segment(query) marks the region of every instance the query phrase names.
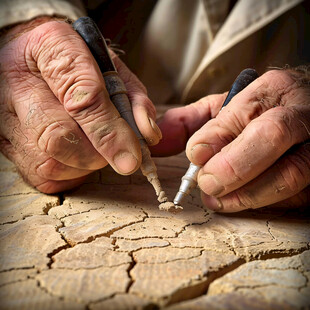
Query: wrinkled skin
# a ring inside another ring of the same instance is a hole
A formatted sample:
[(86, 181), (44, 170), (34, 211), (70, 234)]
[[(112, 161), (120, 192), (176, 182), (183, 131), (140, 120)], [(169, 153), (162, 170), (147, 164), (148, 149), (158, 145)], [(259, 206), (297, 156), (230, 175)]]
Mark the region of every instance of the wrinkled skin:
[[(129, 174), (137, 170), (141, 162), (140, 146), (133, 132), (121, 118), (108, 97), (101, 74), (91, 54), (82, 40), (69, 25), (61, 21), (51, 21), (46, 17), (14, 27), (1, 42), (0, 57), (0, 116), (0, 141), (1, 151), (14, 162), (24, 178), (42, 192), (52, 193), (69, 189), (83, 182), (86, 175), (109, 164), (120, 174)], [(234, 212), (250, 208), (257, 208), (269, 205), (306, 206), (310, 200), (310, 100), (309, 75), (302, 81), (294, 71), (274, 70), (264, 74), (233, 98), (229, 105), (219, 112), (227, 94), (210, 95), (186, 107), (169, 110), (158, 123), (163, 133), (163, 140), (151, 149), (154, 155), (165, 156), (176, 154), (185, 149), (189, 160), (202, 167), (198, 179), (203, 203), (211, 209), (222, 212)], [(112, 54), (113, 59), (122, 78), (126, 85), (133, 107), (134, 116), (140, 130), (150, 145), (156, 145), (161, 138), (161, 132), (154, 122), (156, 116), (154, 107), (148, 98), (144, 87), (116, 56)]]
[[(0, 141), (1, 151), (15, 163), (21, 174), (28, 182), (42, 192), (53, 193), (69, 189), (81, 183), (88, 174), (109, 164), (120, 174), (131, 174), (139, 168), (141, 161), (140, 145), (134, 133), (120, 116), (110, 100), (100, 71), (85, 43), (69, 24), (44, 17), (27, 23), (14, 26), (2, 39), (0, 53), (0, 113), (1, 117), (0, 128)], [(156, 116), (154, 107), (148, 98), (144, 87), (141, 83), (120, 60), (117, 56), (112, 53), (113, 60), (127, 88), (137, 125), (149, 144), (157, 144), (162, 135), (155, 122)]]
[(198, 184), (201, 190), (201, 197), (203, 202), (208, 208), (221, 212), (235, 212), (250, 208), (259, 208), (267, 205), (290, 206), (309, 206), (310, 198), (310, 84), (309, 73), (298, 73), (291, 70), (275, 70), (265, 73), (233, 98), (229, 105), (219, 112), (227, 94), (208, 96), (188, 106), (168, 111), (158, 123), (163, 133), (163, 139), (157, 146), (153, 147), (153, 153), (158, 155), (162, 154), (169, 155), (179, 152), (186, 146), (186, 154), (190, 161), (197, 165), (202, 166), (198, 176)]

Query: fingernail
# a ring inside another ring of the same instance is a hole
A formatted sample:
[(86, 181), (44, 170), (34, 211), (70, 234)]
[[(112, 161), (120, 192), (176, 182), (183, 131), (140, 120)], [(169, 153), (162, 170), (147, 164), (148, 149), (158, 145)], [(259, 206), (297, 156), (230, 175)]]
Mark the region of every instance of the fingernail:
[(206, 160), (213, 156), (213, 150), (210, 146), (209, 144), (197, 144), (192, 147), (190, 155), (191, 155), (191, 159), (195, 161), (197, 164), (202, 165), (206, 162)]
[(220, 211), (224, 209), (224, 207), (220, 199), (218, 198), (207, 195), (202, 191), (201, 192), (201, 199), (204, 205), (209, 209), (215, 211)]
[(210, 197), (208, 201), (205, 203), (207, 208), (214, 211), (219, 211), (223, 209), (223, 205), (220, 199), (219, 199), (215, 197)]
[(200, 176), (199, 177), (199, 185), (202, 190), (207, 194), (211, 196), (216, 196), (222, 193), (224, 189), (224, 186), (222, 186), (214, 175), (210, 174), (204, 174)]
[(137, 166), (138, 162), (138, 161), (134, 155), (132, 153), (128, 152), (119, 152), (114, 156), (113, 161), (119, 173), (124, 174), (129, 174), (135, 170)]
[(152, 128), (157, 136), (158, 136), (159, 140), (163, 139), (162, 138), (162, 134), (160, 129), (154, 120), (150, 117), (149, 116), (149, 121), (151, 125)]

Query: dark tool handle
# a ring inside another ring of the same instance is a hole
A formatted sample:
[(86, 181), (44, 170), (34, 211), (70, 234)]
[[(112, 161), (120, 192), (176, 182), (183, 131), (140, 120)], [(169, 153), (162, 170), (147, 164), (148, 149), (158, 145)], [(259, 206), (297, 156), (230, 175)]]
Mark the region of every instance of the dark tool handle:
[(82, 17), (73, 23), (73, 27), (85, 41), (93, 55), (102, 73), (110, 71), (116, 71), (115, 67), (110, 57), (106, 43), (99, 29), (94, 21), (89, 17)]
[(112, 60), (111, 59), (105, 40), (95, 22), (89, 17), (82, 17), (73, 23), (73, 28), (76, 30), (86, 43), (97, 63), (105, 80), (106, 88), (110, 96), (111, 100), (123, 119), (125, 119), (140, 140), (144, 139), (137, 126), (133, 116), (131, 104), (128, 98), (126, 88), (123, 82), (119, 76)]
[[(175, 205), (179, 205), (186, 195), (189, 195), (192, 189), (197, 186), (197, 178), (199, 171), (201, 167), (191, 163), (187, 171), (183, 177), (179, 190), (176, 195), (173, 201)], [(231, 100), (237, 93), (241, 91), (258, 77), (258, 73), (253, 69), (248, 68), (244, 70), (238, 75), (233, 84), (223, 104), (221, 109), (223, 109)]]
[(235, 95), (241, 91), (258, 77), (258, 73), (254, 69), (248, 68), (246, 69), (245, 69), (238, 75), (233, 84), (222, 106), (222, 108), (226, 106), (231, 100)]

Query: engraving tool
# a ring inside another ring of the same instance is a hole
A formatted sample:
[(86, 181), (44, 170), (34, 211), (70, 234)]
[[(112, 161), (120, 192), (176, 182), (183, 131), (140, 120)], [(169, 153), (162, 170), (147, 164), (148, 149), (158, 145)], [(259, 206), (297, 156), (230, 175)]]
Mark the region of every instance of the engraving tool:
[[(189, 167), (182, 179), (180, 187), (173, 201), (174, 205), (180, 205), (185, 196), (188, 196), (193, 188), (197, 187), (197, 178), (199, 171), (201, 167), (190, 163)], [(228, 104), (235, 95), (241, 91), (258, 77), (258, 73), (253, 69), (247, 68), (240, 73), (234, 82), (222, 106), (221, 110)]]
[(139, 140), (141, 146), (142, 158), (142, 163), (140, 168), (144, 176), (145, 175), (154, 188), (159, 202), (166, 202), (168, 199), (160, 184), (157, 173), (157, 169), (153, 160), (152, 159), (147, 143), (137, 127), (132, 111), (132, 107), (127, 95), (127, 90), (116, 69), (113, 62), (110, 57), (106, 43), (99, 29), (93, 20), (88, 17), (82, 17), (73, 23), (73, 27), (78, 34), (83, 38), (93, 55), (100, 69), (106, 84), (106, 88), (110, 96), (112, 102), (120, 114), (122, 118), (124, 118), (135, 133)]

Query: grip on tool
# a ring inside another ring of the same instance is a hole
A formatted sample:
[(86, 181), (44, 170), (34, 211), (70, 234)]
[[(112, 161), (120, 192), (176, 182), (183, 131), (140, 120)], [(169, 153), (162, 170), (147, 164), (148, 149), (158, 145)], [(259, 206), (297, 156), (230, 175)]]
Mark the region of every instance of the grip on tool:
[(73, 23), (73, 27), (79, 34), (84, 40), (92, 53), (92, 54), (97, 62), (102, 73), (110, 71), (117, 71), (110, 57), (106, 43), (99, 29), (94, 21), (89, 17), (82, 17)]
[[(179, 190), (176, 195), (174, 199), (174, 204), (179, 205), (186, 195), (188, 195), (191, 191), (197, 184), (197, 177), (200, 167), (191, 163), (187, 171), (182, 180)], [(223, 109), (231, 100), (235, 95), (241, 91), (258, 77), (258, 74), (255, 69), (247, 68), (240, 73), (234, 82), (223, 104), (221, 109)]]
[(86, 43), (97, 63), (105, 81), (107, 91), (108, 91), (111, 100), (123, 119), (124, 118), (140, 140), (144, 140), (144, 139), (137, 126), (132, 111), (131, 104), (128, 98), (126, 88), (123, 82), (119, 76), (112, 60), (111, 59), (105, 40), (95, 22), (89, 17), (82, 17), (73, 23), (73, 28), (76, 30)]
[(254, 69), (248, 68), (242, 71), (238, 76), (234, 82), (222, 106), (222, 108), (226, 106), (231, 100), (235, 95), (241, 91), (258, 77), (258, 73)]

